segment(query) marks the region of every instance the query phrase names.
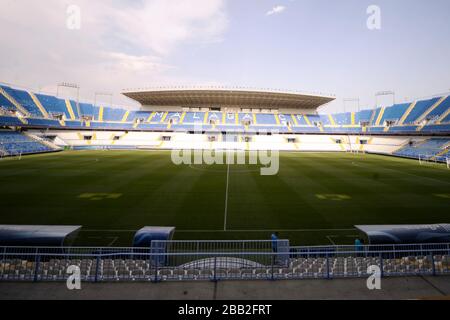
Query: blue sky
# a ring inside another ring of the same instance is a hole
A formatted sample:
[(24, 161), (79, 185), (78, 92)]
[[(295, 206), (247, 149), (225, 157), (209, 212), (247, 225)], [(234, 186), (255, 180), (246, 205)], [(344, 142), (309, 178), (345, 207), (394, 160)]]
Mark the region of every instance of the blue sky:
[[(114, 102), (130, 103), (119, 95), (120, 89), (164, 85), (219, 85), (282, 89), (336, 94), (337, 100), (324, 110), (330, 112), (343, 111), (343, 98), (360, 97), (361, 107), (374, 107), (376, 91), (395, 90), (398, 102), (450, 91), (450, 23), (448, 16), (450, 1), (446, 0), (338, 0), (157, 0), (144, 1), (106, 0), (98, 4), (85, 0), (48, 0), (46, 6), (34, 4), (32, 0), (4, 0), (6, 5), (0, 14), (0, 35), (5, 39), (0, 57), (1, 81), (15, 83), (51, 92), (58, 81), (78, 82), (81, 86), (83, 97), (91, 99), (94, 91), (114, 92)], [(75, 3), (81, 10), (81, 30), (68, 30), (63, 25), (67, 18), (66, 7)], [(368, 30), (366, 23), (368, 16), (366, 10), (369, 5), (377, 5), (381, 11), (381, 30)], [(356, 105), (347, 105), (347, 109), (354, 109)], [(382, 103), (389, 103), (392, 99), (384, 99)]]

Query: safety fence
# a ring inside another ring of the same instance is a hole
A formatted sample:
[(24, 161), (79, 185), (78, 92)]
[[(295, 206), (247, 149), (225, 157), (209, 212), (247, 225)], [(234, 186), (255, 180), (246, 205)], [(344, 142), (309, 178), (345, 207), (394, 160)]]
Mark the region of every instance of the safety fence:
[[(189, 242), (181, 243), (159, 242), (150, 248), (42, 248), (6, 247), (0, 248), (0, 281), (65, 281), (71, 274), (67, 273), (69, 266), (77, 266), (82, 281), (96, 282), (115, 281), (173, 281), (206, 280), (214, 281), (223, 280), (243, 280), (324, 279), (365, 277), (369, 274), (368, 270), (376, 266), (383, 277), (396, 276), (431, 275), (450, 275), (450, 244), (440, 244), (376, 246), (357, 246), (290, 247), (282, 248), (286, 243), (282, 240), (278, 242), (257, 242), (242, 244), (231, 242)], [(206, 250), (211, 247), (215, 249), (221, 248), (225, 250)], [(231, 244), (237, 247), (232, 251)]]

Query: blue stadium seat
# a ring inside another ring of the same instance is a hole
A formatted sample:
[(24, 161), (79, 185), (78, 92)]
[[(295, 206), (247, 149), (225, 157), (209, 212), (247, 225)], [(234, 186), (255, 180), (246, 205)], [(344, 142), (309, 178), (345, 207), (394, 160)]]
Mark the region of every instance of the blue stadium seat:
[(7, 110), (16, 111), (17, 111), (16, 107), (7, 99), (2, 95), (4, 94), (0, 94), (0, 107), (3, 107), (7, 109)]
[(332, 125), (332, 122), (331, 124), (330, 119), (328, 115), (320, 115), (320, 121), (321, 121), (323, 125)]
[(103, 121), (107, 121), (118, 122), (122, 121), (124, 114), (125, 116), (126, 111), (127, 110), (115, 108), (105, 107), (103, 113)]
[(389, 132), (404, 133), (409, 133), (416, 132), (418, 127), (419, 126), (415, 126), (412, 125), (408, 126), (395, 126), (390, 128)]
[(449, 123), (450, 121), (450, 112), (442, 121), (442, 123)]
[(450, 133), (450, 124), (432, 124), (434, 125), (429, 125), (425, 126), (422, 130), (423, 132), (438, 133)]
[(187, 112), (184, 119), (183, 123), (189, 124), (198, 123), (203, 123), (205, 115), (205, 113), (203, 112)]
[(406, 119), (405, 118), (404, 124), (414, 124), (417, 119), (422, 115), (434, 104), (440, 99), (438, 98), (435, 98), (431, 99), (422, 101), (418, 101), (415, 106)]
[(406, 146), (400, 150), (394, 153), (395, 155), (405, 157), (418, 159), (419, 157), (423, 159), (431, 159), (435, 157), (445, 150), (445, 147), (449, 148), (450, 142), (450, 138), (434, 138), (425, 141), (425, 142)]
[(409, 103), (404, 103), (406, 104), (397, 104), (386, 108), (382, 118), (379, 125), (383, 125), (386, 121), (393, 121), (398, 122), (407, 110), (408, 109), (410, 105)]
[(133, 128), (133, 125), (130, 123), (121, 123), (101, 122), (91, 122), (90, 124), (90, 128), (95, 129), (102, 129), (121, 130), (129, 130)]
[(17, 132), (9, 131), (0, 131), (0, 149), (10, 155), (40, 153), (53, 151), (51, 148)]
[[(256, 123), (259, 125), (275, 125), (277, 124), (276, 119), (274, 114), (256, 114)], [(291, 117), (288, 118), (291, 119)]]
[(226, 132), (244, 132), (245, 128), (243, 126), (239, 125), (217, 125), (216, 128), (217, 131)]
[(33, 126), (46, 127), (59, 127), (61, 126), (59, 122), (59, 121), (51, 119), (36, 119), (30, 118), (28, 119), (27, 120), (29, 125)]
[(60, 115), (65, 115), (66, 119), (70, 119), (71, 118), (66, 106), (65, 101), (62, 99), (57, 98), (53, 96), (46, 95), (40, 94), (36, 94), (37, 97), (40, 101), (43, 106), (49, 114)]
[(95, 114), (94, 108), (92, 104), (85, 103), (81, 103), (79, 104), (80, 108), (80, 111), (82, 116), (84, 116), (94, 118)]
[(356, 124), (359, 124), (363, 122), (369, 122), (371, 118), (373, 111), (374, 110), (366, 109), (368, 110), (363, 110), (356, 113), (355, 116), (355, 120)]
[(441, 117), (450, 107), (450, 96), (448, 96), (440, 105), (431, 112), (428, 114), (427, 119), (435, 119)]
[(298, 127), (293, 127), (292, 130), (295, 133), (319, 133), (320, 131), (321, 130), (317, 127), (313, 126), (306, 126), (302, 127), (296, 126)]
[(12, 97), (32, 115), (32, 116), (37, 117), (43, 117), (43, 115), (36, 104), (34, 102), (28, 92), (21, 90), (15, 89), (5, 86), (0, 86)]
[(65, 121), (65, 125), (66, 127), (75, 128), (82, 128), (84, 127), (81, 121)]
[(20, 126), (24, 124), (16, 117), (4, 116), (0, 116), (0, 126)]
[(134, 122), (137, 120), (147, 121), (151, 115), (153, 113), (146, 111), (131, 111), (127, 119), (128, 122)]
[(338, 114), (334, 114), (333, 117), (336, 124), (337, 125), (351, 125), (351, 113), (340, 113)]

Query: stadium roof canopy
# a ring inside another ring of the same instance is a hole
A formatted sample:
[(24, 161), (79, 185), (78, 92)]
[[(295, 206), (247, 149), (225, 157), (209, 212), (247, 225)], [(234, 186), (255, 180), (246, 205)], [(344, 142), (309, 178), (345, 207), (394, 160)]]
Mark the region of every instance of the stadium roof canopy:
[(231, 89), (219, 88), (207, 88), (179, 89), (161, 88), (159, 89), (144, 89), (132, 91), (127, 90), (123, 92), (124, 95), (140, 103), (144, 106), (168, 106), (197, 107), (220, 107), (274, 109), (278, 108), (297, 109), (316, 109), (321, 106), (334, 100), (334, 96), (291, 92), (271, 91), (235, 88)]

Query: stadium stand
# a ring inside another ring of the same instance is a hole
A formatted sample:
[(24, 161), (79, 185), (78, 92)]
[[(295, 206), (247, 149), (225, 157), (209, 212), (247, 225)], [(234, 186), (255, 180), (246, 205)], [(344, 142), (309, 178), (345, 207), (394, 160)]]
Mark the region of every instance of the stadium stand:
[[(68, 146), (76, 147), (91, 146), (106, 148), (135, 148), (141, 146), (156, 148), (171, 148), (180, 146), (177, 141), (182, 141), (182, 136), (198, 131), (205, 134), (198, 142), (202, 148), (216, 146), (226, 147), (230, 145), (221, 145), (222, 141), (209, 141), (205, 133), (218, 134), (223, 133), (236, 134), (235, 141), (245, 139), (244, 135), (248, 134), (247, 143), (238, 145), (239, 148), (261, 148), (277, 141), (279, 150), (301, 151), (306, 150), (329, 151), (358, 151), (382, 153), (408, 157), (426, 153), (434, 155), (439, 154), (439, 146), (431, 144), (429, 149), (404, 148), (405, 136), (424, 136), (445, 135), (450, 133), (450, 96), (435, 97), (431, 99), (366, 110), (333, 114), (301, 114), (276, 112), (272, 110), (259, 109), (253, 112), (234, 112), (206, 111), (200, 108), (196, 111), (133, 111), (105, 106), (95, 106), (89, 103), (61, 99), (50, 95), (38, 94), (14, 88), (3, 84), (0, 88), (0, 126), (7, 128), (11, 127), (32, 130), (51, 130), (63, 140), (66, 134), (59, 130), (80, 130), (78, 133), (88, 130), (91, 136), (97, 136), (103, 131), (109, 135), (108, 139), (99, 140), (69, 139)], [(135, 131), (160, 132), (159, 137), (150, 139), (147, 144), (142, 140), (125, 139), (117, 140), (110, 138), (113, 132), (131, 132)], [(390, 144), (360, 145), (358, 135), (385, 136), (384, 141), (391, 141), (388, 136), (398, 136), (396, 148)], [(281, 140), (277, 138), (259, 139), (257, 134), (280, 134)], [(316, 134), (325, 134), (324, 140), (315, 146), (308, 141), (314, 141)], [(340, 144), (330, 142), (349, 139), (340, 135), (353, 135), (351, 144), (344, 142)], [(167, 132), (169, 141), (162, 141), (162, 136)], [(288, 143), (289, 134), (291, 138), (295, 143)], [(183, 145), (190, 145), (187, 139)], [(312, 135), (311, 139), (302, 136)]]
[[(168, 131), (173, 130), (192, 129), (180, 125), (196, 124), (211, 125), (225, 131), (268, 130), (276, 129), (280, 132), (309, 133), (313, 132), (336, 133), (363, 133), (382, 134), (387, 132), (395, 134), (404, 133), (412, 134), (418, 131), (431, 132), (435, 130), (439, 133), (448, 132), (448, 126), (444, 125), (450, 121), (449, 109), (450, 99), (442, 97), (418, 102), (412, 105), (408, 104), (400, 104), (385, 108), (379, 108), (375, 110), (364, 110), (359, 112), (323, 115), (305, 115), (262, 113), (252, 113), (190, 112), (161, 112), (129, 111), (107, 107), (98, 107), (85, 103), (80, 103), (79, 107), (82, 119), (78, 115), (78, 109), (75, 102), (44, 95), (35, 95), (37, 101), (46, 107), (43, 113), (31, 97), (32, 94), (22, 91), (10, 91), (13, 96), (25, 106), (31, 116), (27, 117), (30, 126), (36, 126), (41, 124), (45, 127), (51, 127), (58, 126), (55, 122), (36, 121), (36, 119), (48, 118), (48, 113), (54, 117), (61, 117), (64, 122), (60, 122), (59, 126), (65, 126), (76, 128), (87, 127), (98, 129), (120, 129), (159, 130)], [(9, 100), (2, 96), (5, 109), (14, 112), (15, 107)], [(4, 119), (3, 125), (13, 123), (19, 123), (10, 119)], [(421, 119), (426, 122), (421, 124), (415, 123)], [(363, 124), (370, 126), (365, 130)], [(83, 123), (78, 120), (89, 120)]]
[(406, 118), (404, 122), (404, 124), (414, 124), (420, 117), (422, 115), (426, 112), (428, 108), (432, 107), (439, 99), (440, 98), (435, 98), (431, 99), (417, 102), (415, 106), (410, 113)]
[(383, 124), (382, 125), (386, 123), (386, 121), (391, 121), (396, 123), (397, 124), (398, 122), (407, 110), (410, 105), (411, 104), (399, 104), (386, 108), (383, 116), (381, 119), (380, 124)]
[(0, 94), (0, 106), (5, 108), (9, 110), (16, 111), (16, 107), (2, 94)]
[(426, 159), (430, 159), (442, 156), (449, 151), (450, 145), (450, 138), (433, 138), (428, 140), (416, 141), (412, 141), (406, 146), (393, 154), (404, 157), (419, 159), (419, 157)]
[(271, 114), (256, 114), (256, 123), (254, 124), (261, 125), (276, 125), (277, 123), (276, 118), (275, 120), (275, 115)]
[(57, 98), (53, 96), (40, 94), (36, 94), (36, 96), (45, 108), (47, 112), (51, 115), (60, 115), (64, 116), (65, 119), (71, 119), (71, 116), (64, 100)]
[(21, 90), (14, 89), (4, 86), (1, 87), (12, 97), (23, 107), (28, 111), (31, 116), (36, 117), (42, 117), (44, 116), (37, 105), (35, 103), (29, 93), (25, 91)]
[(23, 122), (19, 120), (19, 118), (11, 116), (0, 116), (0, 127), (3, 126), (20, 126), (24, 124)]
[[(268, 256), (253, 254), (248, 261), (242, 252), (235, 258), (231, 252), (228, 257), (210, 253), (211, 258), (203, 258), (201, 253), (193, 253), (191, 257), (185, 253), (178, 258), (184, 257), (185, 263), (174, 263), (165, 259), (157, 260), (148, 254), (148, 249), (144, 252), (138, 249), (88, 248), (77, 254), (77, 249), (70, 250), (72, 254), (54, 255), (62, 248), (41, 249), (42, 253), (49, 252), (38, 256), (34, 253), (7, 253), (13, 248), (4, 248), (4, 254), (0, 261), (0, 281), (66, 281), (68, 276), (66, 271), (69, 266), (74, 265), (80, 268), (82, 280), (91, 282), (106, 281), (181, 281), (204, 280), (265, 280), (350, 278), (367, 277), (369, 266), (379, 266), (383, 277), (421, 275), (445, 275), (450, 273), (450, 255), (448, 245), (443, 245), (435, 248), (416, 250), (414, 246), (405, 247), (398, 251), (375, 247), (370, 251), (364, 247), (359, 251), (352, 247), (316, 247), (288, 248), (291, 256), (286, 259), (274, 259), (277, 263), (266, 261)], [(345, 254), (338, 252), (344, 249)], [(197, 255), (197, 261), (193, 255)], [(104, 251), (103, 255), (98, 253)]]
[(426, 125), (422, 130), (422, 131), (432, 133), (441, 133), (450, 132), (450, 124), (435, 124), (431, 125)]
[(103, 113), (103, 121), (121, 122), (124, 116), (126, 111), (122, 109), (118, 109), (107, 107), (105, 107)]
[(0, 131), (0, 146), (3, 151), (6, 152), (6, 155), (31, 154), (36, 153), (49, 152), (54, 151), (54, 149), (20, 133), (11, 131)]

